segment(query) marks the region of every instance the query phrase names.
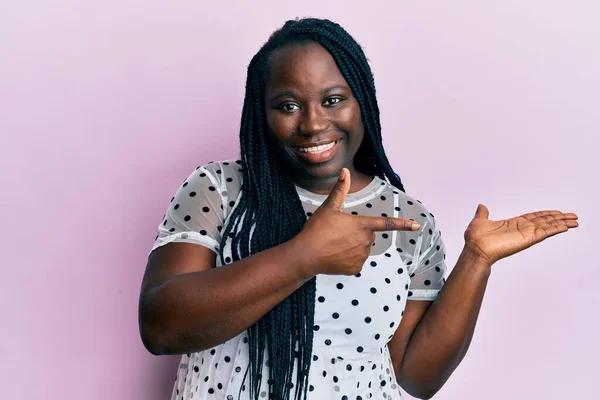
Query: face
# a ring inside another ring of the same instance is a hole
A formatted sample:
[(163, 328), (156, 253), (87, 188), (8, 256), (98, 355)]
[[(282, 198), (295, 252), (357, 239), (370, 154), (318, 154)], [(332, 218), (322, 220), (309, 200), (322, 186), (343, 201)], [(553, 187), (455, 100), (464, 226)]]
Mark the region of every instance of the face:
[(272, 147), (295, 181), (302, 186), (314, 189), (331, 187), (335, 183), (342, 167), (347, 167), (354, 176), (355, 171), (352, 160), (363, 140), (364, 132), (359, 105), (350, 88), (329, 52), (318, 43), (288, 45), (275, 51), (271, 56), (269, 74), (265, 89), (265, 103), (266, 119)]

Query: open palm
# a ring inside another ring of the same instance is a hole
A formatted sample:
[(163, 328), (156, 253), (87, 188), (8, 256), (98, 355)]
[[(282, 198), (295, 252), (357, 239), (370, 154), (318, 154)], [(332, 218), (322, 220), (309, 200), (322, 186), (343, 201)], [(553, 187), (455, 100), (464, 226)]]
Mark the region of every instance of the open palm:
[(479, 204), (474, 218), (465, 231), (465, 244), (470, 246), (491, 264), (501, 259), (514, 254), (559, 233), (565, 232), (578, 226), (578, 216), (573, 213), (563, 213), (557, 210), (548, 210), (533, 212), (505, 220), (495, 221), (488, 219), (489, 211), (485, 205)]

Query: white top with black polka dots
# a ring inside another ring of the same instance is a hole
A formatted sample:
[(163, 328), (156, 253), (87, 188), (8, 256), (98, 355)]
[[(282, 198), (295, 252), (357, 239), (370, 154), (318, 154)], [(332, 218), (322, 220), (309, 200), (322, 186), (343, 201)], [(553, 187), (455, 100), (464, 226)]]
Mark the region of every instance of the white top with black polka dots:
[[(319, 275), (316, 280), (316, 294), (313, 359), (310, 370), (308, 399), (313, 400), (400, 399), (401, 395), (395, 377), (387, 344), (401, 321), (407, 300), (434, 300), (445, 281), (444, 276), (446, 269), (444, 244), (434, 216), (421, 203), (376, 176), (369, 185), (357, 192), (348, 194), (343, 207), (344, 212), (361, 215), (379, 216), (383, 215), (414, 219), (422, 225), (420, 231), (378, 232), (370, 255), (366, 261), (361, 272), (354, 276)], [(171, 242), (186, 242), (205, 246), (218, 253), (221, 229), (227, 222), (240, 194), (242, 176), (239, 160), (210, 163), (197, 168), (184, 182), (173, 197), (159, 228), (152, 250)], [(249, 400), (248, 377), (244, 383), (244, 376), (249, 363), (247, 333), (243, 333), (216, 347), (195, 353), (182, 355), (171, 400), (205, 399)], [(296, 187), (308, 218), (327, 197)], [(260, 398), (268, 398), (268, 373), (263, 373)], [(225, 261), (230, 262), (230, 244), (224, 248)], [(222, 266), (217, 256), (217, 267)]]

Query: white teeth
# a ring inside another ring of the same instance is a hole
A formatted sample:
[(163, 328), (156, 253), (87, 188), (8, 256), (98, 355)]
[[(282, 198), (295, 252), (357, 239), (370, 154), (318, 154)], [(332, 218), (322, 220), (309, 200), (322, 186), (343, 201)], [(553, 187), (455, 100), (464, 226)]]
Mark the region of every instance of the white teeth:
[(332, 142), (332, 143), (325, 145), (321, 145), (312, 147), (304, 148), (298, 148), (301, 152), (317, 154), (323, 152), (332, 148), (336, 143), (337, 142)]

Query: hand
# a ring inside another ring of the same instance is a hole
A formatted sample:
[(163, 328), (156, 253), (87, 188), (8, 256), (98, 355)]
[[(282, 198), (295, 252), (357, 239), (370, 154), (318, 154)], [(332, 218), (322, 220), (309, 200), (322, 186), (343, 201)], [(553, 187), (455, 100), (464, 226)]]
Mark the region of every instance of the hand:
[(302, 231), (293, 239), (301, 242), (300, 246), (310, 266), (310, 274), (354, 275), (361, 271), (363, 264), (369, 255), (375, 235), (374, 231), (409, 230), (417, 230), (421, 227), (412, 220), (388, 217), (378, 217), (356, 216), (344, 213), (340, 210), (351, 186), (350, 172), (344, 167), (340, 173), (338, 181), (323, 204), (317, 209), (305, 224)]
[(559, 233), (565, 232), (578, 226), (578, 216), (573, 213), (563, 213), (557, 210), (548, 210), (529, 213), (506, 220), (496, 221), (489, 220), (489, 211), (485, 205), (479, 204), (474, 218), (469, 225), (464, 235), (465, 241), (465, 247), (467, 247), (492, 265), (496, 261), (514, 254)]

